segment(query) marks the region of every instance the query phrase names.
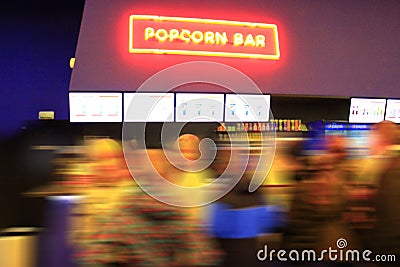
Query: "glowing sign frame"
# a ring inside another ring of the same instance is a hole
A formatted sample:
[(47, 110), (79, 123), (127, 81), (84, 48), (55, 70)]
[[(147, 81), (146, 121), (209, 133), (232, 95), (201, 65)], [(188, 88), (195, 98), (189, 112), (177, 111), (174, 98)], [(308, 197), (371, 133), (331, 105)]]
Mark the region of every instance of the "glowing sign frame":
[[(129, 53), (150, 54), (170, 54), (183, 55), (206, 56), (226, 57), (241, 58), (263, 59), (274, 60), (280, 60), (280, 54), (278, 34), (277, 25), (273, 24), (257, 23), (234, 21), (220, 20), (206, 19), (190, 18), (172, 17), (148, 15), (131, 15), (129, 18)], [(209, 24), (241, 27), (265, 29), (270, 29), (273, 33), (273, 42), (275, 49), (274, 54), (241, 53), (235, 52), (224, 52), (191, 50), (173, 49), (165, 49), (143, 48), (135, 48), (133, 44), (134, 28), (133, 24), (135, 20), (148, 20), (158, 22), (166, 21), (173, 22), (194, 23)]]

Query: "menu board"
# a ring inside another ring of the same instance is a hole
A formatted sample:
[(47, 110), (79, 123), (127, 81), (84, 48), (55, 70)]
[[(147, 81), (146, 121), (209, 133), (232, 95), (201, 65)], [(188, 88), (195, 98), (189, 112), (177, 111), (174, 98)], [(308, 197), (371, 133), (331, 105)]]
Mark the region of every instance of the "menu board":
[(69, 92), (69, 104), (70, 122), (122, 122), (122, 93), (91, 92)]
[(124, 93), (124, 122), (170, 122), (174, 121), (174, 93)]
[(376, 123), (384, 120), (384, 115), (386, 103), (386, 99), (360, 98), (351, 98), (350, 108), (349, 121), (351, 123)]
[(387, 99), (386, 111), (385, 116), (385, 120), (389, 120), (394, 122), (396, 123), (400, 123), (400, 99)]
[(249, 95), (239, 94), (241, 95), (233, 94), (226, 94), (225, 115), (225, 122), (265, 122), (269, 121), (270, 99), (270, 95)]
[(176, 121), (179, 122), (189, 122), (187, 121), (206, 122), (215, 121), (219, 122), (223, 121), (224, 99), (224, 94), (215, 94), (193, 93), (176, 93)]

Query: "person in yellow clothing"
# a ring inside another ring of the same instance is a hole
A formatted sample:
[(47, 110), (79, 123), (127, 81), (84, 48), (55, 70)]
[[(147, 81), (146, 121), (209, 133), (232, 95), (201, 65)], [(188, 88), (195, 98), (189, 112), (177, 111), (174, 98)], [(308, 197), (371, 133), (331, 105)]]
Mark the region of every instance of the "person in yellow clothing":
[[(176, 143), (178, 147), (178, 151), (180, 154), (183, 168), (181, 169), (176, 168), (175, 180), (173, 182), (182, 187), (198, 188), (210, 182), (213, 177), (213, 172), (210, 167), (202, 168), (200, 164), (203, 159), (201, 157), (200, 145), (200, 140), (196, 135), (190, 134), (183, 134), (178, 139)], [(190, 206), (194, 205), (194, 203), (202, 203), (205, 198), (203, 189), (198, 191), (187, 191), (182, 196), (182, 202)], [(203, 206), (190, 208), (189, 211), (195, 223), (202, 224), (205, 222), (207, 216), (206, 213), (207, 208)]]

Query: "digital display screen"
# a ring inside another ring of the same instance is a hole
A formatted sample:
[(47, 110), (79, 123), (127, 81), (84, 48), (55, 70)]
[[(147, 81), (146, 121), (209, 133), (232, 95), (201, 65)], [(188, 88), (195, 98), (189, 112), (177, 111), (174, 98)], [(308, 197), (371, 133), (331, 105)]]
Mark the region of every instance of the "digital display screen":
[(224, 94), (214, 94), (192, 93), (176, 93), (176, 122), (186, 122), (190, 121), (203, 122), (208, 122), (212, 121), (221, 122), (223, 121), (224, 101)]
[(376, 123), (384, 120), (384, 115), (386, 103), (386, 99), (358, 98), (351, 98), (350, 108), (349, 121), (351, 123)]
[(265, 122), (269, 121), (270, 101), (270, 95), (246, 95), (226, 94), (225, 115), (225, 122)]
[(122, 93), (90, 92), (69, 92), (69, 104), (70, 122), (122, 122)]
[(174, 122), (174, 93), (124, 93), (124, 122)]
[(396, 123), (400, 123), (400, 99), (387, 99), (386, 111), (385, 116), (385, 120), (389, 120), (394, 122)]

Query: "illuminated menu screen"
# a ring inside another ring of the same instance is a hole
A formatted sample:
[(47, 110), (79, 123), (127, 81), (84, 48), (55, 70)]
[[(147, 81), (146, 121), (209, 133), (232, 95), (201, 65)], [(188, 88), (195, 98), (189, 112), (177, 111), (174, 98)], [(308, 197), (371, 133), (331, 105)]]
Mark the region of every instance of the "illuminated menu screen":
[(270, 95), (246, 95), (226, 94), (225, 115), (225, 122), (265, 122), (269, 121)]
[(170, 122), (174, 121), (174, 93), (124, 93), (124, 122)]
[(69, 92), (69, 100), (70, 122), (122, 122), (122, 93), (95, 93), (73, 92)]
[(386, 101), (386, 99), (380, 99), (358, 98), (351, 98), (349, 121), (351, 123), (376, 123), (384, 120), (384, 116)]
[(386, 111), (385, 116), (385, 120), (389, 120), (394, 122), (396, 123), (400, 123), (400, 99), (387, 99)]
[(176, 93), (176, 121), (179, 122), (195, 121), (200, 122), (215, 121), (219, 122), (223, 121), (224, 94), (213, 94), (191, 93)]

